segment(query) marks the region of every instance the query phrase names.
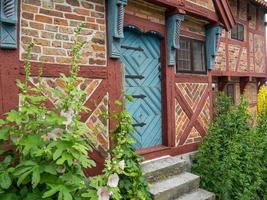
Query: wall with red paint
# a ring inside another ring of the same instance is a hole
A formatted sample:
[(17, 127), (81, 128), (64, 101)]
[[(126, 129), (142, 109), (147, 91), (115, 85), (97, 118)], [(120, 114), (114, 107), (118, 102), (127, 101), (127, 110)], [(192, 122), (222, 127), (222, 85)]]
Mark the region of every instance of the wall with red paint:
[(222, 72), (237, 72), (262, 73), (266, 73), (266, 68), (265, 57), (266, 53), (265, 46), (265, 33), (264, 16), (264, 12), (263, 8), (254, 5), (245, 0), (240, 1), (236, 0), (231, 0), (229, 1), (233, 13), (237, 23), (243, 24), (245, 29), (244, 41), (239, 41), (231, 38), (231, 31), (228, 32), (224, 31), (220, 40), (218, 54), (216, 58), (215, 71), (214, 73), (221, 71)]

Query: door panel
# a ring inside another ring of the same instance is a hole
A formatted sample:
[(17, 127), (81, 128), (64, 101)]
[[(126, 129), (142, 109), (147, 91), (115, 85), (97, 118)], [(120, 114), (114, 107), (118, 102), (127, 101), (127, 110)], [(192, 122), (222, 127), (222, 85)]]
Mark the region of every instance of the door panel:
[(125, 81), (125, 94), (134, 97), (134, 102), (127, 102), (126, 105), (127, 109), (133, 114), (133, 123), (135, 131), (132, 136), (138, 141), (135, 145), (136, 149), (154, 146), (162, 144), (162, 131), (161, 96), (161, 82), (160, 77), (161, 73), (160, 58), (160, 40), (156, 37), (152, 35), (133, 32), (134, 31), (125, 30), (124, 37), (122, 44), (122, 56), (121, 60), (124, 65)]

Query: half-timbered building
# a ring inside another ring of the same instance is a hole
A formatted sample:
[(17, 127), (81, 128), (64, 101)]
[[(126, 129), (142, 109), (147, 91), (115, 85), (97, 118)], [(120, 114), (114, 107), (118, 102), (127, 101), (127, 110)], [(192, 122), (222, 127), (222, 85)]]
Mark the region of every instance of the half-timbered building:
[[(214, 91), (225, 91), (236, 103), (242, 94), (249, 98), (251, 110), (255, 107), (257, 102), (256, 97), (259, 86), (265, 82), (266, 76), (266, 38), (264, 17), (267, 9), (267, 3), (262, 0), (80, 0), (1, 0), (0, 35), (0, 94), (1, 98), (0, 112), (4, 113), (17, 106), (19, 101), (15, 80), (23, 78), (24, 74), (23, 63), (27, 45), (32, 41), (36, 41), (31, 56), (32, 66), (32, 85), (37, 75), (39, 63), (43, 63), (43, 82), (48, 87), (60, 88), (64, 86), (56, 79), (60, 73), (67, 73), (71, 57), (70, 50), (73, 44), (74, 29), (82, 22), (86, 22), (81, 37), (88, 42), (82, 52), (81, 67), (80, 75), (85, 78), (83, 86), (89, 96), (85, 104), (91, 111), (83, 114), (81, 119), (90, 128), (98, 127), (95, 131), (97, 141), (96, 145), (97, 152), (93, 155), (100, 163), (111, 143), (110, 139), (114, 123), (103, 117), (100, 113), (116, 110), (115, 99), (121, 99), (124, 94), (134, 97), (134, 102), (125, 102), (127, 109), (132, 113), (135, 132), (132, 136), (138, 141), (135, 145), (137, 151), (148, 159), (166, 155), (175, 155), (195, 151), (204, 137), (212, 117), (214, 97)], [(49, 97), (52, 104), (56, 101), (53, 97)]]

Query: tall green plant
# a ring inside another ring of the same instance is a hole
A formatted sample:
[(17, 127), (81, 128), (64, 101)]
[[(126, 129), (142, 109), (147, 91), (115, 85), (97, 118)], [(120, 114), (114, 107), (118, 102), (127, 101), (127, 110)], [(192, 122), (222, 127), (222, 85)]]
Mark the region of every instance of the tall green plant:
[[(39, 77), (36, 87), (30, 84), (30, 59), (31, 49), (34, 44), (30, 44), (27, 53), (25, 64), (25, 81), (18, 81), (17, 85), (21, 91), (19, 95), (20, 103), (18, 110), (12, 110), (7, 114), (5, 119), (1, 120), (0, 135), (1, 144), (8, 143), (16, 149), (16, 152), (8, 150), (1, 150), (0, 154), (4, 157), (4, 161), (0, 165), (0, 199), (19, 199), (28, 200), (51, 199), (66, 200), (81, 199), (81, 194), (86, 188), (86, 178), (83, 172), (83, 168), (89, 168), (95, 165), (94, 161), (88, 157), (93, 139), (90, 131), (84, 123), (80, 122), (80, 113), (87, 110), (83, 103), (86, 97), (86, 92), (80, 89), (79, 84), (84, 80), (78, 77), (80, 54), (81, 50), (85, 43), (78, 40), (80, 32), (82, 27), (78, 27), (75, 34), (76, 38), (74, 46), (72, 50), (73, 57), (69, 78), (62, 74), (59, 79), (64, 85), (63, 90), (49, 89), (43, 86), (41, 77)], [(49, 94), (59, 100), (55, 104), (54, 108), (46, 108), (45, 102), (49, 99), (42, 94)]]
[[(133, 131), (132, 121), (132, 117), (130, 113), (126, 110), (121, 102), (117, 101), (117, 105), (120, 106), (122, 111), (117, 113), (114, 113), (112, 117), (116, 119), (118, 124), (116, 129), (113, 134), (113, 140), (115, 144), (110, 150), (111, 160), (106, 160), (104, 172), (102, 176), (95, 177), (91, 181), (91, 189), (88, 193), (84, 194), (85, 197), (89, 197), (94, 200), (99, 199), (108, 199), (108, 198), (116, 200), (118, 199), (129, 200), (150, 200), (151, 196), (149, 192), (148, 184), (142, 172), (141, 165), (143, 158), (139, 156), (133, 146), (135, 140), (130, 136)], [(127, 97), (129, 101), (132, 98)]]
[(247, 109), (247, 102), (242, 99), (238, 106), (234, 106), (230, 103), (230, 99), (221, 93), (217, 98), (216, 118), (210, 126), (206, 137), (197, 154), (193, 167), (193, 171), (201, 176), (201, 186), (215, 193), (219, 200), (261, 200), (264, 192), (262, 190), (264, 183), (264, 167), (267, 167), (263, 165), (264, 153), (264, 140), (257, 130), (249, 127), (249, 123), (250, 118)]

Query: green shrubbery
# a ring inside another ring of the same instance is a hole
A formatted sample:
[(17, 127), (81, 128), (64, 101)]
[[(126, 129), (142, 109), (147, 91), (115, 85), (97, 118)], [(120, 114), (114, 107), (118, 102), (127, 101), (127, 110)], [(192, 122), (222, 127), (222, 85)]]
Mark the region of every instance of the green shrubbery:
[(247, 110), (247, 102), (242, 99), (238, 106), (233, 106), (229, 98), (222, 94), (217, 97), (216, 114), (214, 122), (210, 125), (208, 133), (195, 159), (195, 162), (193, 166), (193, 172), (201, 176), (201, 186), (206, 189), (214, 192), (219, 200), (260, 200), (267, 199), (266, 181), (267, 167), (266, 157), (267, 151), (267, 117), (263, 116), (259, 120), (258, 124), (256, 128), (251, 128), (249, 125), (250, 117)]
[[(0, 200), (88, 200), (128, 199), (145, 200), (149, 200), (149, 196), (147, 184), (143, 176), (140, 165), (141, 159), (136, 153), (132, 146), (133, 141), (128, 135), (132, 130), (131, 116), (122, 106), (122, 111), (114, 114), (118, 122), (118, 127), (114, 134), (114, 140), (116, 144), (110, 151), (112, 158), (106, 161), (105, 169), (103, 175), (93, 178), (86, 178), (82, 169), (95, 166), (95, 162), (87, 154), (92, 150), (95, 140), (94, 133), (84, 123), (80, 121), (80, 113), (88, 111), (84, 104), (87, 93), (78, 85), (83, 82), (83, 78), (78, 77), (80, 54), (81, 50), (85, 43), (78, 39), (82, 26), (77, 28), (74, 46), (72, 50), (72, 61), (70, 69), (70, 76), (61, 75), (59, 79), (64, 86), (60, 90), (51, 88), (49, 89), (42, 84), (42, 71), (40, 67), (39, 73), (38, 82), (34, 87), (31, 83), (30, 78), (30, 62), (31, 50), (34, 44), (30, 44), (27, 53), (25, 64), (25, 81), (18, 81), (17, 84), (20, 90), (20, 102), (19, 109), (8, 112), (5, 119), (0, 121), (0, 157), (3, 161), (0, 162)], [(48, 98), (42, 94), (48, 94), (57, 99), (53, 108), (49, 108), (45, 105)], [(6, 143), (11, 148), (5, 148)]]

